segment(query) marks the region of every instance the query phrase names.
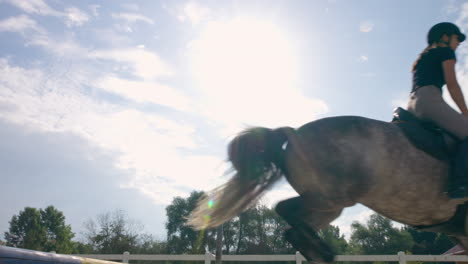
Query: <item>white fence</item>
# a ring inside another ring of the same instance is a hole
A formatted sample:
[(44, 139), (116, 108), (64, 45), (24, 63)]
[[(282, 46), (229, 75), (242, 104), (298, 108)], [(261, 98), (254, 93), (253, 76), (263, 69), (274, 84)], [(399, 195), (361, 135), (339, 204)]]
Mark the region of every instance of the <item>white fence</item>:
[[(365, 262), (375, 262), (379, 261), (392, 262), (399, 262), (399, 264), (405, 264), (412, 261), (425, 262), (468, 262), (468, 255), (407, 255), (403, 252), (400, 252), (396, 255), (337, 255), (334, 261)], [(120, 261), (124, 263), (128, 263), (131, 260), (173, 261), (199, 261), (208, 264), (215, 260), (215, 256), (211, 253), (207, 253), (204, 255), (131, 255), (128, 251), (123, 254), (103, 255), (74, 255), (79, 257), (92, 258), (96, 259)], [(300, 264), (306, 259), (298, 252), (294, 255), (222, 255), (222, 261), (247, 261), (251, 262), (260, 261), (269, 261), (273, 262), (280, 261), (294, 261), (298, 264)]]

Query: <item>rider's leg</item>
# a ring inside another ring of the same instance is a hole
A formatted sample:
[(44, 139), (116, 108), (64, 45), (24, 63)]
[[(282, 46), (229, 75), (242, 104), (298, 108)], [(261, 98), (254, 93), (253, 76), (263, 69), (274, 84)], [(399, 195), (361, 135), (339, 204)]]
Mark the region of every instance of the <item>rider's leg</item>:
[(455, 157), (454, 157), (452, 166), (448, 192), (449, 197), (453, 199), (458, 199), (468, 197), (468, 138), (463, 140), (461, 144), (458, 147)]
[(413, 93), (407, 109), (412, 112), (417, 116), (423, 119), (430, 120), (453, 134), (462, 141), (458, 148), (451, 167), (449, 182), (449, 189), (448, 194), (450, 198), (455, 199), (468, 197), (468, 117), (465, 116), (457, 112), (444, 101), (441, 94), (440, 89), (434, 86), (428, 86), (418, 89), (414, 95)]

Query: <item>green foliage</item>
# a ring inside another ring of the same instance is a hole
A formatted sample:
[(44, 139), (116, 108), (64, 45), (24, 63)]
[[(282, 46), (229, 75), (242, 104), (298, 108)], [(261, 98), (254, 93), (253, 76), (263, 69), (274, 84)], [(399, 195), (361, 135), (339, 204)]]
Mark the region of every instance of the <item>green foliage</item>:
[(36, 208), (26, 207), (24, 211), (20, 211), (19, 215), (14, 215), (9, 223), (10, 223), (9, 232), (5, 232), (5, 238), (8, 246), (30, 249), (35, 250), (42, 250), (45, 240), (45, 236), (46, 232), (44, 227), (45, 226), (41, 225), (40, 212)]
[(237, 218), (231, 220), (233, 225), (235, 228), (235, 239), (237, 242), (235, 254), (285, 254), (294, 253), (295, 251), (288, 242), (284, 240), (283, 234), (287, 227), (287, 223), (278, 216), (274, 210), (260, 204), (244, 212)]
[(406, 226), (405, 230), (409, 232), (413, 238), (414, 244), (411, 250), (412, 254), (423, 255), (427, 254), (434, 255), (438, 255), (442, 254), (451, 248), (456, 245), (449, 237), (444, 234), (429, 232), (419, 231), (413, 228)]
[(95, 253), (91, 244), (84, 243), (76, 241), (72, 241), (73, 249), (72, 254), (91, 254)]
[(205, 247), (210, 243), (210, 248), (214, 248), (214, 230), (195, 231), (191, 227), (187, 225), (187, 217), (190, 215), (191, 211), (195, 209), (198, 201), (203, 194), (203, 192), (199, 192), (193, 191), (187, 199), (179, 197), (174, 198), (171, 204), (165, 208), (168, 220), (166, 224), (167, 236), (167, 249), (169, 254), (181, 254), (185, 253), (202, 254), (205, 252)]
[(71, 239), (73, 238), (74, 234), (71, 229), (71, 225), (65, 225), (65, 217), (62, 212), (58, 211), (54, 207), (50, 206), (44, 210), (40, 210), (42, 224), (45, 228), (46, 233), (46, 238), (44, 246), (44, 250), (47, 252), (54, 251), (58, 253), (72, 253), (73, 247)]
[[(273, 210), (262, 205), (259, 205), (244, 212), (237, 217), (223, 224), (223, 244), (222, 246), (223, 254), (287, 254), (296, 252), (291, 245), (284, 240), (283, 235), (287, 225)], [(167, 249), (169, 254), (204, 253), (205, 249), (214, 252), (216, 247), (216, 230), (212, 230), (196, 231), (186, 224), (186, 220), (192, 210), (196, 207), (196, 203), (203, 194), (202, 192), (192, 192), (188, 198), (176, 197), (166, 209), (168, 221), (166, 224), (167, 234)]]
[(86, 242), (91, 246), (94, 252), (104, 254), (121, 254), (126, 251), (132, 252), (137, 248), (139, 235), (138, 233), (143, 227), (130, 220), (124, 211), (120, 210), (116, 210), (113, 212), (109, 212), (102, 214), (97, 217), (97, 222), (90, 220), (84, 224), (86, 229), (85, 236)]
[(16, 247), (49, 252), (52, 251), (65, 254), (73, 252), (73, 244), (71, 240), (74, 235), (71, 230), (70, 226), (65, 224), (65, 218), (62, 212), (59, 211), (52, 206), (48, 206), (45, 210), (27, 207), (17, 215), (13, 216), (10, 222), (9, 232), (5, 232), (6, 245)]
[(134, 251), (132, 251), (132, 254), (165, 254), (167, 251), (167, 242), (156, 239), (151, 235), (147, 234), (143, 234), (139, 236), (139, 238), (138, 245)]
[(345, 254), (348, 247), (348, 244), (343, 234), (340, 234), (340, 230), (338, 226), (337, 226), (330, 225), (325, 228), (319, 231), (318, 234), (334, 251), (337, 254)]
[(121, 254), (127, 250), (133, 254), (166, 254), (167, 250), (167, 242), (156, 239), (150, 234), (142, 233), (143, 225), (139, 224), (128, 217), (124, 210), (116, 210), (115, 211), (103, 213), (97, 216), (96, 220), (90, 219), (85, 224), (86, 231), (84, 232), (85, 242), (74, 242), (74, 253), (79, 254)]
[(397, 228), (392, 226), (391, 220), (377, 214), (372, 214), (366, 225), (363, 225), (357, 222), (352, 223), (352, 233), (349, 245), (349, 249), (348, 252), (352, 254), (365, 254), (369, 255), (388, 254), (396, 254), (400, 251), (409, 251), (412, 247), (414, 243), (410, 233), (406, 230)]

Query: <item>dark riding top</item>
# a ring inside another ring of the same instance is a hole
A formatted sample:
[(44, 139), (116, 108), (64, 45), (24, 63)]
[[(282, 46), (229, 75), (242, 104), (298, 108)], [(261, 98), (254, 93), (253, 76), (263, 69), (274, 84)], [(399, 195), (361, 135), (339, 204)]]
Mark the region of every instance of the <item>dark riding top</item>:
[(455, 52), (449, 47), (439, 47), (437, 48), (433, 48), (423, 53), (413, 72), (413, 83), (412, 92), (416, 91), (420, 87), (430, 85), (436, 85), (442, 92), (442, 86), (446, 84), (445, 80), (442, 66), (442, 62), (448, 60), (452, 59), (456, 59)]

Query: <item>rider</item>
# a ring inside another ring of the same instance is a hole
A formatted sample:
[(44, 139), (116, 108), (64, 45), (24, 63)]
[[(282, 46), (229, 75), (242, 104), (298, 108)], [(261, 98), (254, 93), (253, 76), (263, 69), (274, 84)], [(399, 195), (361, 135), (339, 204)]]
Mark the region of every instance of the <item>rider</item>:
[[(468, 109), (463, 94), (456, 78), (455, 69), (456, 58), (455, 51), (460, 43), (464, 41), (466, 37), (455, 24), (447, 22), (443, 22), (435, 25), (429, 30), (427, 37), (428, 45), (414, 63), (412, 68), (413, 78), (413, 85), (408, 106), (408, 110), (421, 119), (431, 121), (442, 128), (450, 132), (461, 141), (454, 159), (451, 169), (449, 178), (448, 195), (450, 199), (462, 199), (468, 197)], [(442, 94), (442, 86), (446, 83), (448, 92), (460, 110), (461, 114), (448, 105), (443, 99)]]

